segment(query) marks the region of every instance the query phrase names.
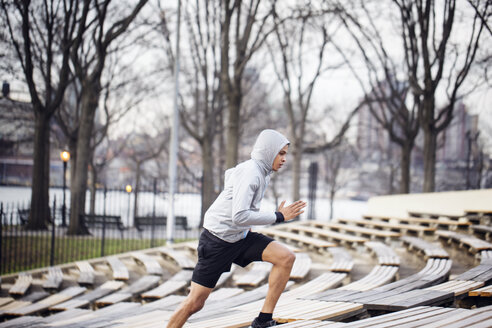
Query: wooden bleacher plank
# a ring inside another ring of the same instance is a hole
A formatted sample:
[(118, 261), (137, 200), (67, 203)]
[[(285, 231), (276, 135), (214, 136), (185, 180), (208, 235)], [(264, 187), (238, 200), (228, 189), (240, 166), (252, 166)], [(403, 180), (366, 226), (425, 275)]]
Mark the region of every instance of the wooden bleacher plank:
[(414, 289), (414, 290), (398, 293), (393, 296), (385, 297), (366, 305), (366, 307), (375, 310), (394, 311), (398, 311), (418, 306), (441, 304), (444, 302), (452, 302), (454, 299), (454, 293), (450, 292), (422, 289)]
[(472, 232), (480, 237), (484, 240), (490, 242), (492, 241), (492, 227), (488, 225), (471, 225), (470, 228)]
[(364, 277), (360, 279), (349, 284), (339, 288), (341, 290), (349, 290), (366, 291), (378, 287), (392, 281), (400, 268), (396, 266), (383, 266), (379, 265), (374, 267), (372, 271)]
[(429, 318), (432, 322), (436, 320), (442, 320), (442, 318), (453, 314), (463, 313), (469, 310), (446, 308), (437, 307), (421, 306), (417, 307), (382, 315), (356, 321), (352, 323), (348, 323), (344, 327), (348, 328), (371, 327), (402, 327), (415, 327), (427, 323)]
[(424, 255), (426, 259), (431, 258), (449, 258), (449, 254), (441, 247), (434, 244), (428, 242), (420, 238), (409, 236), (404, 236), (400, 238), (404, 245), (406, 245), (409, 250), (416, 250)]
[(254, 262), (247, 266), (250, 267), (248, 272), (243, 273), (238, 275), (234, 275), (233, 279), (236, 286), (241, 287), (256, 287), (261, 284), (265, 280), (266, 280), (271, 269), (273, 265), (268, 262)]
[(480, 287), (484, 285), (484, 282), (469, 281), (453, 280), (441, 284), (426, 288), (428, 290), (437, 290), (449, 292), (454, 292), (455, 297), (461, 295), (466, 294), (470, 291)]
[(56, 326), (75, 328), (98, 327), (105, 327), (112, 326), (111, 322), (117, 319), (134, 315), (137, 313), (142, 313), (142, 304), (131, 302), (121, 302), (116, 304), (110, 305), (101, 309), (77, 316), (73, 318), (68, 318), (62, 321), (61, 320), (56, 323)]
[(458, 220), (454, 220), (443, 217), (436, 218), (406, 217), (384, 216), (372, 215), (367, 214), (363, 216), (364, 219), (375, 220), (379, 220), (385, 222), (401, 224), (414, 224), (436, 228), (442, 228), (455, 230), (458, 229), (466, 229), (472, 224), (465, 218), (461, 218)]
[(292, 322), (286, 323), (282, 325), (282, 328), (334, 328), (343, 327), (347, 324), (343, 323), (330, 322), (315, 320), (297, 320)]
[(164, 257), (173, 261), (182, 269), (186, 269), (193, 270), (197, 262), (193, 260), (187, 256), (184, 252), (174, 249), (167, 247), (161, 247), (157, 249), (161, 254)]
[(135, 295), (140, 294), (155, 287), (159, 283), (160, 277), (152, 275), (147, 275), (140, 278), (131, 285), (126, 287), (115, 293), (106, 296), (100, 299), (96, 300), (95, 304), (100, 307), (111, 305), (119, 303), (126, 301), (130, 299)]
[(379, 221), (374, 220), (358, 219), (352, 219), (338, 218), (337, 222), (345, 224), (349, 224), (366, 227), (373, 228), (377, 228), (385, 230), (402, 232), (403, 233), (419, 235), (428, 235), (432, 234), (436, 230), (435, 228), (416, 225), (404, 224), (398, 224)]
[(302, 225), (294, 223), (287, 223), (279, 226), (278, 230), (283, 230), (320, 239), (324, 239), (344, 245), (354, 246), (361, 245), (368, 240), (368, 239), (343, 233), (332, 231), (328, 229), (322, 229), (310, 226)]
[(473, 236), (464, 234), (457, 233), (452, 231), (439, 230), (435, 232), (438, 237), (445, 240), (449, 242), (454, 242), (458, 244), (458, 246), (463, 247), (473, 254), (475, 254), (485, 250), (492, 250), (492, 244), (485, 241), (477, 238)]
[(465, 214), (469, 221), (470, 221), (475, 224), (488, 225), (492, 224), (492, 209), (485, 209), (481, 208), (483, 209), (465, 209)]
[(492, 297), (492, 285), (488, 285), (490, 286), (485, 286), (481, 288), (476, 289), (469, 291), (468, 295), (471, 296), (490, 297)]
[(58, 289), (60, 286), (63, 280), (63, 274), (62, 270), (58, 267), (53, 267), (49, 269), (45, 282), (43, 284), (43, 288), (48, 289)]
[(407, 212), (411, 217), (439, 219), (440, 218), (452, 220), (459, 220), (465, 217), (465, 212), (459, 213), (461, 214), (455, 213), (447, 213), (444, 211), (438, 212), (411, 210)]
[(6, 312), (8, 315), (17, 316), (22, 316), (31, 314), (43, 311), (54, 305), (64, 302), (74, 297), (83, 293), (87, 289), (84, 287), (69, 287), (56, 294), (50, 296), (37, 302), (28, 305), (11, 311)]
[(128, 269), (123, 263), (120, 259), (115, 256), (110, 256), (106, 258), (106, 259), (113, 273), (113, 279), (117, 280), (121, 280), (125, 281), (129, 280), (129, 273)]
[(334, 288), (341, 284), (344, 279), (345, 279), (348, 274), (342, 273), (326, 272), (328, 273), (323, 273), (317, 277), (288, 291), (283, 292), (281, 298), (301, 298), (310, 296), (324, 291), (329, 289)]
[(457, 328), (468, 327), (466, 328), (475, 327), (473, 328), (482, 327), (480, 328), (492, 326), (492, 322), (487, 323), (486, 320), (490, 320), (492, 317), (492, 306), (487, 306), (481, 308), (473, 309), (466, 312), (463, 312), (448, 316), (448, 317), (438, 321), (426, 325), (425, 328)]
[(289, 242), (294, 243), (298, 243), (321, 252), (326, 250), (327, 248), (337, 246), (334, 243), (315, 238), (301, 235), (286, 231), (282, 231), (278, 229), (270, 228), (261, 228), (258, 232), (265, 234), (274, 238), (279, 238), (284, 240), (289, 243)]
[(290, 279), (296, 280), (300, 280), (305, 278), (309, 272), (311, 267), (312, 261), (308, 253), (296, 253), (296, 259), (290, 274)]
[(89, 314), (95, 312), (87, 309), (83, 309), (75, 308), (53, 314), (45, 317), (43, 318), (45, 323), (48, 324), (55, 324), (61, 321), (78, 317)]
[(369, 250), (376, 254), (378, 261), (379, 265), (390, 266), (400, 266), (400, 261), (399, 256), (388, 246), (380, 242), (374, 241), (369, 241), (364, 244)]
[(163, 274), (163, 270), (161, 266), (157, 260), (151, 256), (142, 252), (132, 252), (131, 255), (134, 259), (143, 264), (146, 270), (147, 274), (152, 275), (157, 275), (159, 276)]
[(392, 231), (387, 231), (356, 226), (344, 224), (342, 224), (335, 222), (308, 221), (307, 221), (303, 222), (298, 223), (313, 226), (319, 228), (327, 228), (335, 231), (339, 231), (347, 233), (354, 233), (355, 235), (365, 237), (370, 239), (374, 239), (378, 238), (385, 239), (397, 238), (401, 236), (401, 233)]
[(245, 290), (241, 288), (227, 288), (223, 287), (225, 288), (220, 288), (213, 291), (208, 298), (207, 301), (216, 301), (225, 300), (229, 298), (240, 294), (244, 292)]
[(330, 271), (335, 272), (349, 272), (353, 269), (354, 262), (351, 255), (342, 247), (332, 247), (327, 250), (332, 256), (333, 261), (329, 268)]
[(166, 310), (169, 308), (172, 310), (186, 299), (186, 296), (180, 295), (170, 295), (163, 298), (153, 301), (145, 303), (142, 306), (143, 309), (149, 310), (157, 309)]
[(23, 316), (25, 317), (20, 317), (1, 323), (0, 324), (0, 328), (14, 328), (35, 327), (45, 327), (44, 325), (44, 321), (42, 317), (32, 316)]
[(15, 299), (11, 297), (0, 297), (0, 309), (4, 306), (14, 301)]
[(77, 281), (79, 284), (88, 285), (92, 285), (94, 282), (94, 278), (95, 272), (92, 266), (89, 262), (85, 261), (77, 261), (75, 263), (79, 270), (80, 271), (79, 276)]
[(156, 309), (155, 310), (148, 312), (132, 316), (119, 319), (117, 319), (111, 322), (120, 328), (142, 328), (151, 327), (155, 326), (164, 327), (164, 323), (168, 321), (171, 317), (174, 311)]
[(176, 292), (188, 286), (191, 280), (191, 271), (187, 270), (182, 270), (168, 280), (163, 283), (155, 288), (141, 294), (141, 297), (145, 299), (160, 299)]
[(465, 280), (482, 282), (487, 285), (488, 284), (492, 282), (492, 265), (490, 264), (478, 264), (480, 265), (476, 266), (465, 272), (456, 277), (455, 280)]
[(21, 296), (25, 294), (30, 287), (32, 283), (33, 279), (31, 275), (29, 274), (24, 273), (20, 273), (17, 278), (14, 285), (9, 289), (9, 294), (14, 295)]
[(94, 301), (103, 297), (122, 288), (125, 282), (119, 281), (108, 281), (103, 284), (97, 288), (83, 295), (74, 298), (65, 302), (58, 304), (49, 308), (54, 311), (65, 311), (71, 309), (79, 308), (88, 306)]

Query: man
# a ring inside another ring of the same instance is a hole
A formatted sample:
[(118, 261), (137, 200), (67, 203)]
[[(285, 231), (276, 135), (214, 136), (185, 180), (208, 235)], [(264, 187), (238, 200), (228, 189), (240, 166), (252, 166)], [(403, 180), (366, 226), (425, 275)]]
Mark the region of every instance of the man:
[(289, 249), (269, 237), (250, 231), (252, 225), (267, 225), (291, 220), (303, 213), (306, 203), (301, 200), (284, 208), (285, 201), (282, 202), (277, 212), (260, 212), (259, 208), (272, 172), (277, 171), (285, 164), (289, 145), (289, 141), (279, 132), (272, 130), (265, 130), (260, 133), (255, 143), (250, 160), (240, 163), (235, 167), (226, 171), (224, 189), (204, 215), (204, 230), (200, 236), (198, 248), (198, 262), (193, 272), (190, 293), (173, 315), (168, 324), (168, 328), (181, 328), (189, 317), (202, 308), (207, 298), (215, 286), (221, 274), (230, 270), (233, 262), (243, 267), (254, 261), (266, 261), (273, 264), (269, 277), (269, 288), (261, 312), (250, 326), (254, 328), (272, 327), (277, 324), (272, 318), (274, 308), (289, 279), (295, 256)]

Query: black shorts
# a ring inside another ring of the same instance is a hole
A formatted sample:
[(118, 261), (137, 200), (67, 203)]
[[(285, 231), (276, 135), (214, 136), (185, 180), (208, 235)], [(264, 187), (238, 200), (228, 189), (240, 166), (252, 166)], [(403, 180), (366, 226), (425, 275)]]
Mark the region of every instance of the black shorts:
[(210, 288), (214, 288), (221, 274), (230, 271), (232, 263), (239, 265), (244, 267), (254, 261), (261, 261), (263, 251), (273, 239), (264, 235), (250, 231), (245, 238), (237, 242), (233, 243), (226, 242), (204, 229), (200, 236), (199, 243), (197, 250), (198, 254), (198, 262), (193, 272), (192, 281), (200, 285)]

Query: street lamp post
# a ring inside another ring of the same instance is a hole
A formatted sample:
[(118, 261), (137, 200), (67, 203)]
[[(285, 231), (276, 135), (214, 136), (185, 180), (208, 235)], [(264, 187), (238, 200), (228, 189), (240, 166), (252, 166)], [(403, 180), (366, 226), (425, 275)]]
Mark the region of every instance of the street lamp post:
[(128, 185), (126, 185), (125, 189), (128, 194), (128, 206), (127, 223), (129, 227), (130, 225), (130, 205), (131, 197), (132, 187), (129, 183)]
[(66, 198), (65, 194), (66, 188), (66, 176), (67, 164), (70, 159), (70, 153), (67, 151), (63, 151), (59, 154), (63, 162), (63, 194), (62, 215), (62, 226), (66, 228)]

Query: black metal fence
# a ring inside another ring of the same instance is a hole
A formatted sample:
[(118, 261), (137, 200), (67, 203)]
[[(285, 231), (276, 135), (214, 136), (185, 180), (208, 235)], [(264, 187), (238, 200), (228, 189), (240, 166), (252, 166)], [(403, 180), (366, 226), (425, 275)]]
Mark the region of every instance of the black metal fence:
[[(33, 231), (25, 229), (25, 224), (29, 211), (29, 203), (0, 203), (0, 274), (6, 274), (65, 263), (147, 248), (160, 246), (166, 243), (167, 230), (166, 213), (166, 198), (164, 194), (158, 195), (154, 193), (141, 194), (142, 199), (138, 201), (136, 216), (134, 209), (134, 198), (125, 192), (112, 190), (98, 192), (93, 215), (84, 215), (84, 222), (90, 233), (89, 235), (67, 235), (70, 209), (66, 208), (66, 224), (63, 224), (63, 204), (59, 204), (55, 196), (50, 208), (51, 214), (51, 222), (46, 230)], [(175, 241), (198, 238), (199, 232), (199, 196), (192, 194), (176, 194), (175, 199), (176, 205), (176, 224), (172, 238)], [(85, 213), (90, 213), (88, 204)]]

